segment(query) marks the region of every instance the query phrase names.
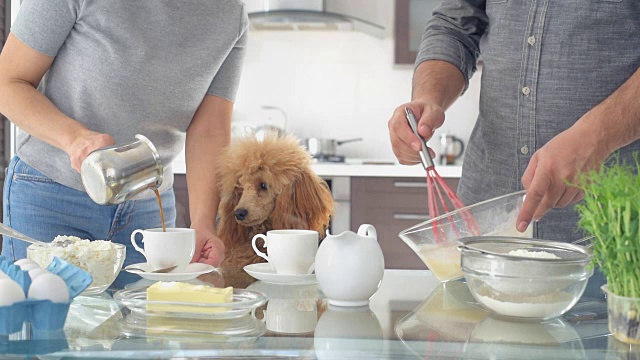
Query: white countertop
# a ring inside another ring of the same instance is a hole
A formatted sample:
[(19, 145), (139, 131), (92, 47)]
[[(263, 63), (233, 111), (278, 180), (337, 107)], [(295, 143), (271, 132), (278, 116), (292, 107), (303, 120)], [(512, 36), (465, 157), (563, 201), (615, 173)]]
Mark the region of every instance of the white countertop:
[[(426, 178), (426, 173), (424, 169), (421, 165), (408, 166), (397, 164), (390, 165), (366, 164), (330, 164), (325, 163), (321, 164), (314, 164), (313, 169), (321, 177), (343, 176), (362, 177), (409, 177)], [(460, 178), (462, 166), (436, 166), (436, 170), (441, 177), (446, 178)]]
[[(421, 165), (407, 166), (393, 163), (389, 161), (384, 162), (380, 161), (371, 161), (378, 163), (372, 164), (368, 160), (358, 159), (347, 159), (347, 163), (317, 163), (312, 165), (314, 170), (320, 177), (335, 177), (339, 176), (352, 177), (411, 177), (424, 178), (426, 175), (425, 171)], [(459, 178), (461, 175), (462, 165), (448, 165), (446, 166), (435, 166), (439, 175), (444, 178)], [(184, 161), (174, 161), (173, 166), (173, 170), (174, 174), (185, 174), (186, 168)]]

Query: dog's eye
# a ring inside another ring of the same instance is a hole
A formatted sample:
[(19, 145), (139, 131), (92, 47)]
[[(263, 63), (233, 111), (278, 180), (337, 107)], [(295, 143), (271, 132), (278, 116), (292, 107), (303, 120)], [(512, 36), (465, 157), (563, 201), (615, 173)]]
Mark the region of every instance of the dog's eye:
[(267, 190), (268, 188), (266, 183), (262, 182), (260, 184), (260, 189), (263, 190)]

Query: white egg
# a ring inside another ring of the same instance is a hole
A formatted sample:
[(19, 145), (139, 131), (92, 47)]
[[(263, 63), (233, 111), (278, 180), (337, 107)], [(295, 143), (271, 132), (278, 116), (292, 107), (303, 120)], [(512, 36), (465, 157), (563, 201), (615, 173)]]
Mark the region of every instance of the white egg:
[(0, 306), (8, 306), (13, 304), (17, 302), (25, 300), (25, 295), (23, 290), (18, 283), (8, 278), (2, 278), (0, 281)]
[(23, 259), (16, 260), (14, 263), (14, 265), (19, 266), (21, 267), (22, 265), (29, 264), (37, 264), (36, 262), (32, 260), (27, 258), (23, 258)]
[(41, 268), (37, 267), (39, 268), (35, 268), (28, 271), (30, 277), (32, 281), (37, 277), (43, 274), (45, 274), (49, 273), (49, 271), (45, 269)]
[(62, 278), (54, 274), (48, 273), (50, 274), (42, 274), (36, 277), (32, 282), (28, 292), (28, 298), (33, 299), (37, 299), (50, 300), (57, 303), (69, 301), (69, 292), (66, 284)]
[(0, 279), (5, 278), (9, 278), (9, 276), (5, 273), (2, 271), (0, 271)]
[(20, 265), (20, 269), (24, 271), (29, 271), (33, 269), (37, 269), (41, 267), (37, 264), (34, 264), (28, 263), (26, 264)]

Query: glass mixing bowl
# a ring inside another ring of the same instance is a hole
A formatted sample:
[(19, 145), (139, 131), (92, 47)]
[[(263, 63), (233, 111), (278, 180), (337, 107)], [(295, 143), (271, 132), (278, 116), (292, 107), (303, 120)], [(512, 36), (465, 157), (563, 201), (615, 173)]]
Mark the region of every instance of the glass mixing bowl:
[(463, 276), (460, 266), (460, 253), (457, 248), (459, 239), (473, 236), (492, 235), (533, 238), (532, 225), (523, 233), (516, 231), (516, 220), (524, 201), (525, 191), (520, 191), (481, 202), (456, 210), (406, 229), (399, 233), (399, 237), (416, 253), (439, 280), (443, 282), (457, 279)]
[(85, 270), (91, 274), (92, 278), (92, 284), (81, 294), (88, 295), (101, 293), (111, 285), (121, 270), (126, 254), (126, 247), (121, 244), (103, 241), (94, 243), (90, 245), (86, 242), (75, 242), (66, 247), (31, 245), (27, 248), (27, 257), (37, 263), (40, 267), (45, 268), (50, 264), (55, 256)]
[(544, 241), (506, 237), (487, 236), (461, 239), (461, 267), (470, 290), (475, 299), (486, 309), (499, 316), (518, 319), (543, 320), (554, 318), (565, 313), (580, 299), (593, 272), (589, 265), (591, 261), (591, 252), (582, 246), (552, 241)]

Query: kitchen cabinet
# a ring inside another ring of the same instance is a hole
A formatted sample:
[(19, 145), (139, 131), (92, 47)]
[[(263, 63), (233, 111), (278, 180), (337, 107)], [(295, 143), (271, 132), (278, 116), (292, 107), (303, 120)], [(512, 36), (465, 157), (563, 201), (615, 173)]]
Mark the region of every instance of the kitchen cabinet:
[[(398, 236), (401, 231), (428, 219), (426, 179), (422, 178), (370, 177), (352, 177), (351, 182), (351, 229), (357, 229), (360, 224), (368, 223), (374, 225), (377, 231), (378, 241), (382, 249), (385, 260), (385, 269), (426, 269), (425, 265), (419, 258)], [(453, 189), (457, 189), (459, 178), (445, 178), (446, 183)]]
[(182, 174), (174, 174), (174, 189), (176, 209), (176, 227), (181, 228), (187, 228), (191, 225), (189, 213), (189, 202), (187, 186), (186, 175)]
[(426, 24), (436, 6), (441, 2), (438, 0), (396, 0), (395, 21), (395, 64), (414, 64)]

